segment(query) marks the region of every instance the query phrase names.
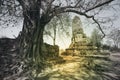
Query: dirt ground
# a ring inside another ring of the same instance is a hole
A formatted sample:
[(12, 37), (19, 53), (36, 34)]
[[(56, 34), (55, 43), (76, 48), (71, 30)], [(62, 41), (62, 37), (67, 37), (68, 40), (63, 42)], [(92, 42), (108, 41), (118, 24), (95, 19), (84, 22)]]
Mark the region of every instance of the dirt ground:
[(57, 64), (52, 67), (53, 68), (48, 68), (44, 71), (42, 72), (44, 73), (39, 74), (39, 78), (36, 80), (120, 80), (120, 54), (118, 53), (111, 53), (109, 56), (110, 61), (110, 65), (105, 66), (110, 69), (107, 69), (110, 71), (103, 71), (103, 75), (102, 76), (100, 75), (96, 75), (96, 72), (92, 70), (85, 70), (87, 69), (83, 67), (83, 64), (86, 63), (81, 57), (76, 56), (72, 57), (74, 56), (64, 56), (63, 58), (66, 62), (62, 64)]

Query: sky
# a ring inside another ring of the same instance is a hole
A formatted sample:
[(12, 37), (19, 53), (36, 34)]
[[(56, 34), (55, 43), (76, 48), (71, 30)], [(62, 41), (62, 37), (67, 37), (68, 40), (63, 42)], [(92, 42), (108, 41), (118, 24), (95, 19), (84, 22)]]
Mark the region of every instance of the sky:
[[(21, 20), (23, 19), (19, 20), (17, 25), (13, 27), (11, 26), (12, 24), (7, 26), (8, 27), (6, 28), (2, 28), (5, 27), (6, 27), (6, 26), (2, 25), (0, 28), (0, 38), (2, 37), (6, 37), (13, 38), (17, 37), (19, 33), (22, 29), (23, 20)], [(120, 24), (120, 8), (119, 8), (120, 6), (114, 6), (113, 8), (109, 9), (106, 8), (106, 10), (102, 11), (99, 16), (101, 17), (105, 17), (105, 16), (109, 17), (110, 16), (115, 16), (113, 15), (117, 16), (116, 20), (113, 21), (113, 23), (112, 27), (116, 27), (116, 28), (120, 29), (119, 22)], [(76, 14), (72, 13), (71, 16), (72, 18), (77, 15), (78, 16), (80, 17), (81, 21), (83, 26), (82, 27), (87, 36), (89, 36), (90, 38), (91, 33), (96, 26), (94, 23), (93, 25), (91, 19), (88, 19), (83, 16), (80, 16)], [(68, 48), (71, 42), (71, 36), (61, 35), (57, 35), (56, 42), (56, 44), (60, 46), (60, 49)], [(51, 42), (53, 42), (52, 38), (48, 37), (44, 37), (44, 41), (48, 43), (49, 44), (54, 44)], [(113, 28), (108, 28), (104, 27), (103, 29), (105, 33), (109, 33), (109, 29), (110, 30)], [(113, 4), (119, 2), (120, 4), (120, 1), (119, 0), (115, 0), (117, 1), (111, 4)], [(69, 32), (71, 35), (72, 30), (70, 28)], [(108, 22), (105, 26), (110, 25)], [(68, 27), (72, 28), (71, 26)]]

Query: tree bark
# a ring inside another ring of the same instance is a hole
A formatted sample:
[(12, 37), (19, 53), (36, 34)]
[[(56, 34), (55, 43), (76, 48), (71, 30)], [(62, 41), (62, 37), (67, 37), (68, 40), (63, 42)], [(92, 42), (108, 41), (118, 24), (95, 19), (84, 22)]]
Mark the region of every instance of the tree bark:
[(55, 45), (56, 39), (56, 25), (52, 28), (54, 28), (54, 31), (53, 42), (54, 47), (56, 44)]
[[(23, 29), (21, 34), (20, 47), (20, 54), (21, 52), (24, 56), (24, 58), (30, 59), (37, 64), (39, 64), (43, 58), (42, 48), (43, 42), (43, 34), (44, 28), (46, 24), (45, 21), (44, 23), (44, 17), (40, 18), (40, 14), (39, 9), (36, 5), (32, 6), (31, 5), (30, 9), (24, 9), (23, 13), (24, 17)], [(42, 19), (43, 21), (41, 21)]]

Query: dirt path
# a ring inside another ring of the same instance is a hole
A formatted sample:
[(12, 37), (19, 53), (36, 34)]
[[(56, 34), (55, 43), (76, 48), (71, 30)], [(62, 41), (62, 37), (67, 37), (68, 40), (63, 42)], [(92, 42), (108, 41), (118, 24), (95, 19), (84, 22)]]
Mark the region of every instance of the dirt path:
[[(52, 68), (48, 68), (44, 71), (42, 72), (44, 73), (39, 74), (39, 78), (36, 80), (103, 80), (104, 77), (104, 80), (120, 80), (120, 76), (119, 78), (120, 72), (119, 74), (120, 68), (119, 70), (120, 65), (118, 67), (118, 65), (116, 66), (116, 64), (119, 64), (120, 64), (120, 61), (119, 63), (120, 55), (119, 58), (117, 54), (115, 55), (110, 55), (110, 60), (111, 58), (112, 62), (111, 66), (107, 65), (107, 69), (108, 67), (110, 71), (104, 72), (103, 70), (104, 75), (101, 75), (103, 76), (97, 74), (97, 71), (92, 70), (92, 69), (87, 69), (85, 65), (85, 64), (88, 64), (88, 66), (88, 68), (90, 68), (91, 64), (89, 64), (88, 63), (88, 61), (84, 61), (84, 58), (78, 57), (66, 56), (68, 57), (63, 57), (66, 61), (65, 63), (61, 64), (54, 65)], [(100, 61), (99, 59), (97, 62)], [(116, 63), (115, 65), (115, 61)], [(92, 65), (94, 65), (93, 63)]]
[(74, 61), (77, 60), (79, 60), (70, 56), (67, 57), (64, 57), (65, 60), (67, 60), (67, 62), (63, 64), (58, 64), (52, 67), (52, 69), (49, 68), (48, 70), (47, 68), (45, 72), (40, 74), (39, 76), (43, 76), (37, 80), (79, 80), (80, 74), (79, 76), (80, 70), (81, 69), (78, 69), (80, 66), (78, 61)]

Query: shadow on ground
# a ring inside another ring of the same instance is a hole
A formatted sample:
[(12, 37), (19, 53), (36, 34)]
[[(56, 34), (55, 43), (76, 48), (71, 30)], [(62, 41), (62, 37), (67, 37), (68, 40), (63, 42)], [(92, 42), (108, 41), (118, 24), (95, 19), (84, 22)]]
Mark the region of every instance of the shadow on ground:
[(44, 73), (40, 73), (38, 78), (35, 80), (120, 80), (119, 73), (120, 75), (120, 69), (118, 70), (119, 69), (115, 67), (115, 63), (108, 58), (109, 57), (93, 56), (86, 56), (82, 57), (75, 57), (71, 59), (73, 60), (67, 60), (65, 63), (61, 64), (57, 64), (55, 65), (51, 68), (47, 69), (44, 71), (42, 72)]

